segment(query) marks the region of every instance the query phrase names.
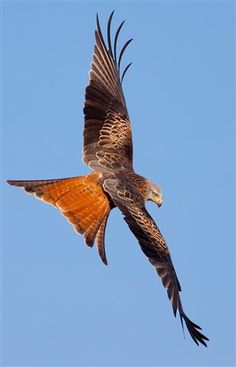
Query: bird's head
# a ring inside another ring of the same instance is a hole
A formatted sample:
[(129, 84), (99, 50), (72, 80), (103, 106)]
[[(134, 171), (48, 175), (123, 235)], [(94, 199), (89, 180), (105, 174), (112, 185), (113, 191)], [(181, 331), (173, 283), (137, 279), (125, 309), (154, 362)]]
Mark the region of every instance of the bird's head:
[(162, 204), (162, 193), (160, 187), (158, 185), (151, 181), (148, 181), (148, 188), (147, 193), (146, 200), (150, 200), (154, 202), (160, 207)]

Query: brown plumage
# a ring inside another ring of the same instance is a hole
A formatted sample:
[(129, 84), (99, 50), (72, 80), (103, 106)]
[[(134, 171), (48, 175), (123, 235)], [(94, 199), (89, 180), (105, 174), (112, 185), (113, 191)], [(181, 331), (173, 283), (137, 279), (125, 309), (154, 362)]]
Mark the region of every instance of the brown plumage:
[(125, 168), (132, 171), (132, 159), (133, 155), (132, 140), (132, 133), (124, 96), (121, 85), (120, 74), (120, 66), (121, 58), (125, 49), (131, 41), (126, 42), (120, 53), (118, 64), (116, 61), (116, 45), (119, 33), (123, 24), (118, 28), (115, 36), (114, 47), (112, 51), (110, 32), (112, 14), (109, 19), (107, 32), (109, 49), (106, 47), (97, 16), (97, 29), (95, 32), (96, 41), (90, 75), (90, 80), (85, 93), (85, 101), (84, 112), (85, 116), (84, 133), (83, 161), (91, 168), (96, 171), (105, 172)]
[(61, 212), (74, 227), (77, 232), (83, 234), (87, 245), (91, 247), (96, 240), (98, 252), (103, 262), (107, 264), (104, 241), (107, 219), (112, 208), (118, 207), (123, 214), (126, 222), (138, 241), (144, 254), (155, 268), (162, 281), (172, 305), (174, 314), (179, 313), (182, 325), (184, 321), (191, 336), (195, 343), (205, 345), (208, 338), (199, 331), (201, 328), (190, 320), (184, 312), (180, 297), (181, 288), (172, 261), (167, 245), (159, 229), (145, 208), (145, 202), (150, 199), (160, 206), (162, 202), (162, 195), (159, 186), (134, 172), (133, 167), (133, 154), (131, 125), (121, 84), (125, 74), (131, 64), (127, 65), (121, 75), (121, 62), (123, 53), (131, 40), (127, 41), (117, 56), (117, 48), (118, 37), (124, 22), (122, 22), (114, 36), (114, 45), (111, 41), (111, 29), (113, 11), (108, 20), (107, 33), (107, 45), (104, 40), (97, 16), (97, 29), (95, 33), (96, 41), (90, 75), (89, 84), (86, 89), (84, 111), (85, 120), (84, 127), (83, 161), (94, 171), (86, 176), (52, 180), (30, 181), (18, 181), (8, 180), (9, 184), (22, 187), (29, 193), (58, 208)]
[(88, 246), (93, 246), (94, 241), (96, 238), (96, 242), (102, 261), (107, 264), (104, 245), (105, 229), (105, 224), (111, 209), (111, 204), (107, 195), (99, 182), (99, 174), (95, 172), (85, 176), (61, 179), (26, 181), (22, 181), (8, 180), (8, 184), (24, 188), (27, 193), (32, 194), (45, 202), (54, 206), (60, 210), (61, 214), (65, 216), (68, 221), (72, 224), (75, 231), (80, 234), (84, 234), (85, 242)]

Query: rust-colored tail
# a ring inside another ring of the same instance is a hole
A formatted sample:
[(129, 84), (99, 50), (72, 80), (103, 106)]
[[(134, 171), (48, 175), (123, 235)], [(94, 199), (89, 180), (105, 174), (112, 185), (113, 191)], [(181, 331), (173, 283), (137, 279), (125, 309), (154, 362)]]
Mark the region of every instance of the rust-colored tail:
[(7, 182), (12, 185), (24, 188), (26, 192), (34, 195), (44, 201), (58, 208), (61, 212), (73, 226), (76, 232), (84, 235), (85, 242), (88, 246), (92, 247), (95, 239), (101, 260), (107, 265), (104, 240), (106, 224), (108, 216), (111, 210), (111, 206), (108, 198), (104, 192), (98, 180), (98, 173), (92, 173), (84, 176), (61, 179), (45, 180), (27, 181), (9, 180)]

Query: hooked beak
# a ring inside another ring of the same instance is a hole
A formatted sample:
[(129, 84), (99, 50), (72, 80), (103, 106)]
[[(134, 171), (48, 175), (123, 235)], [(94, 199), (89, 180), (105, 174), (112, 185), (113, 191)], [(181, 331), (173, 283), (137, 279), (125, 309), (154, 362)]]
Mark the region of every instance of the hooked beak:
[(158, 198), (155, 198), (154, 202), (155, 200), (155, 203), (159, 206), (157, 207), (161, 207), (162, 203), (162, 198), (160, 197), (156, 197)]

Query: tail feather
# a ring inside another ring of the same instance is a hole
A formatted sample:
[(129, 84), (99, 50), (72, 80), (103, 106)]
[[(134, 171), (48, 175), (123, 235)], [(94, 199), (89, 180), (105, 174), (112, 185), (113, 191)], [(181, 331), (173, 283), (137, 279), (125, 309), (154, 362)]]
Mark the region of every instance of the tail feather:
[[(106, 221), (111, 209), (110, 203), (99, 182), (99, 177), (97, 173), (92, 173), (86, 176), (81, 176), (69, 178), (46, 180), (20, 181), (14, 180), (6, 181), (11, 185), (12, 185), (24, 188), (27, 193), (32, 194), (38, 198), (58, 208), (60, 211), (73, 226), (76, 232), (84, 235), (86, 244), (91, 247), (93, 245), (95, 238), (98, 243), (99, 241), (98, 251), (101, 258), (104, 263), (107, 263), (104, 248), (104, 234), (100, 232), (105, 231), (104, 223)], [(95, 236), (99, 233), (98, 237)]]
[(52, 205), (57, 206), (56, 203), (58, 199), (62, 198), (64, 194), (65, 194), (72, 189), (78, 188), (78, 185), (82, 189), (80, 180), (84, 177), (75, 177), (71, 178), (54, 179), (46, 180), (33, 180), (29, 181), (17, 180), (8, 180), (7, 182), (11, 185), (24, 188), (27, 193), (35, 195), (38, 198)]
[(103, 220), (106, 215), (107, 217), (107, 213), (110, 209), (109, 210), (109, 206), (106, 202), (104, 206), (104, 204), (96, 211), (96, 215), (97, 219), (92, 222), (92, 223), (87, 229), (84, 234), (86, 244), (89, 246), (93, 246), (94, 241), (97, 233)]
[(69, 211), (76, 212), (85, 210), (89, 209), (91, 213), (92, 208), (91, 205), (93, 206), (95, 205), (94, 198), (90, 196), (89, 192), (88, 192), (79, 186), (78, 187), (76, 186), (61, 195), (56, 201), (56, 205), (61, 211), (66, 212), (71, 212)]
[(108, 216), (104, 216), (104, 217), (96, 235), (95, 241), (96, 240), (97, 249), (101, 259), (105, 265), (108, 265), (105, 249), (105, 232)]

